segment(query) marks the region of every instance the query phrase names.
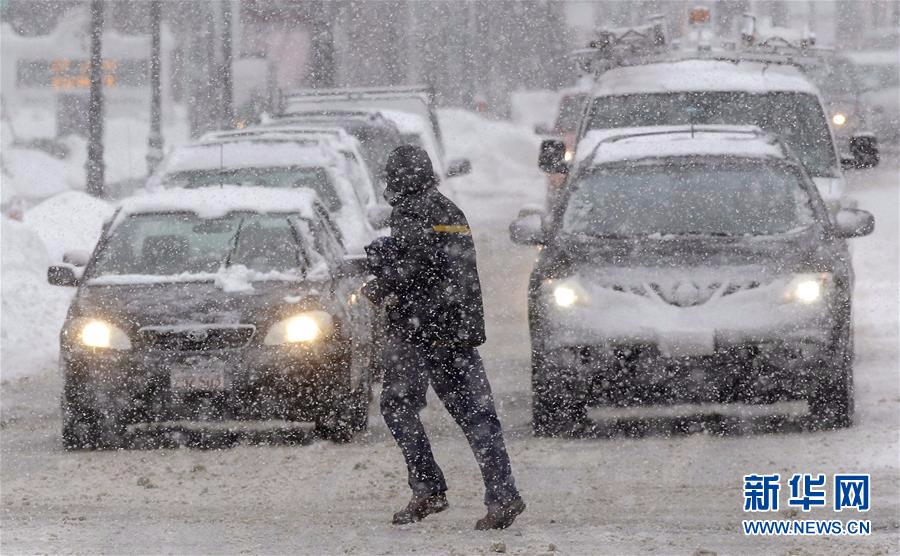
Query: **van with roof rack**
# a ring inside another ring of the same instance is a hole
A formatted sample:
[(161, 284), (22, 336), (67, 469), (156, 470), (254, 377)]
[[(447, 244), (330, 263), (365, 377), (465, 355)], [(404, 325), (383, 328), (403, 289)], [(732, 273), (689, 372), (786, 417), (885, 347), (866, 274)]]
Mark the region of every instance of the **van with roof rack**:
[[(757, 126), (780, 137), (795, 151), (834, 213), (845, 193), (842, 169), (873, 166), (878, 163), (877, 144), (872, 136), (867, 134), (852, 138), (854, 158), (839, 158), (820, 93), (803, 71), (803, 65), (812, 63), (816, 55), (810, 49), (811, 37), (783, 37), (770, 27), (757, 32), (755, 24), (744, 30), (740, 41), (715, 43), (702, 28), (688, 34), (688, 43), (675, 48), (668, 43), (662, 24), (658, 23), (636, 29), (603, 31), (591, 47), (577, 53), (585, 62), (585, 67), (598, 75), (591, 99), (584, 111), (579, 129), (575, 160), (582, 156), (582, 142), (593, 144), (605, 137), (642, 127), (716, 124)], [(556, 139), (542, 142), (539, 166), (547, 173), (564, 173), (568, 165), (565, 159), (565, 145)]]

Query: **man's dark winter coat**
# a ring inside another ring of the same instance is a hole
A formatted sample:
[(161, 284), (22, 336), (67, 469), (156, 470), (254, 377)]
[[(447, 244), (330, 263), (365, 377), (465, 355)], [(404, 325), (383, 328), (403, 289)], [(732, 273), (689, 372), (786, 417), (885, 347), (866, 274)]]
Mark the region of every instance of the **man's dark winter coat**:
[(386, 168), (387, 182), (387, 197), (394, 208), (390, 219), (391, 237), (369, 251), (371, 271), (376, 276), (363, 290), (374, 303), (384, 302), (390, 331), (409, 342), (476, 347), (485, 341), (484, 316), (481, 289), (477, 271), (475, 246), (468, 223), (462, 211), (436, 189), (438, 181), (427, 154), (419, 147), (407, 146), (396, 149), (390, 157)]

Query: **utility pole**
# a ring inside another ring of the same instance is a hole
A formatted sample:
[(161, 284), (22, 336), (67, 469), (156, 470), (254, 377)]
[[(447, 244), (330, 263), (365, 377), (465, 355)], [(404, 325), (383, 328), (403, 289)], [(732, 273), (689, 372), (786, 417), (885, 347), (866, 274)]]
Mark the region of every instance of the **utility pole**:
[(310, 59), (311, 75), (310, 81), (313, 88), (327, 88), (334, 87), (335, 82), (334, 51), (333, 22), (332, 18), (333, 12), (331, 3), (323, 0), (316, 0), (310, 4), (311, 12), (311, 55)]
[(232, 70), (233, 66), (232, 29), (232, 11), (231, 0), (221, 0), (222, 4), (222, 53), (223, 59), (221, 73), (221, 83), (222, 87), (221, 98), (221, 119), (219, 127), (223, 129), (231, 129), (234, 125), (233, 86)]
[(161, 129), (161, 83), (160, 78), (161, 66), (160, 62), (161, 50), (161, 0), (151, 0), (150, 7), (151, 40), (150, 73), (151, 100), (150, 111), (150, 129), (148, 137), (148, 149), (146, 157), (148, 171), (148, 175), (152, 175), (163, 158), (163, 148), (164, 144)]
[(90, 67), (90, 92), (88, 112), (88, 143), (86, 168), (86, 189), (89, 194), (100, 197), (104, 194), (103, 125), (103, 77), (102, 56), (103, 12), (104, 4), (103, 0), (91, 0), (90, 9), (91, 20), (90, 39), (91, 48)]

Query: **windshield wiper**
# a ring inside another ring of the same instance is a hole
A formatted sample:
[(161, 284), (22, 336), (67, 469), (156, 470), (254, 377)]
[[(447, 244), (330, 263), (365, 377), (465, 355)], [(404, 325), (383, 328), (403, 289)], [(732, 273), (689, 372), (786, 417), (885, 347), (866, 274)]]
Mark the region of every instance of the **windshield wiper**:
[(734, 234), (718, 231), (705, 232), (701, 231), (687, 231), (685, 232), (679, 232), (672, 235), (691, 236), (698, 236), (721, 237), (738, 237)]
[(239, 222), (236, 230), (230, 241), (232, 245), (231, 244), (231, 248), (227, 254), (224, 263), (224, 267), (230, 267), (231, 263), (232, 256), (235, 254), (240, 237), (240, 235), (245, 219), (241, 218)]
[(575, 235), (590, 239), (601, 239), (620, 240), (631, 239), (633, 236), (623, 234), (611, 233), (593, 233), (585, 231), (578, 231), (576, 232), (572, 232), (572, 235)]

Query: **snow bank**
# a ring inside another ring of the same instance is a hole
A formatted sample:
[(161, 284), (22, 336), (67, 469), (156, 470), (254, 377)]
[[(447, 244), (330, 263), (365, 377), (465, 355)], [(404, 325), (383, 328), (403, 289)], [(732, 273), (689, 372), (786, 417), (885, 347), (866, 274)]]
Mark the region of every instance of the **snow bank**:
[(70, 190), (82, 187), (83, 177), (83, 170), (77, 173), (68, 160), (56, 158), (44, 152), (35, 149), (11, 148), (3, 151), (3, 161), (5, 170), (0, 189), (0, 200), (4, 205), (17, 199), (33, 202)]
[(555, 120), (560, 98), (560, 93), (552, 90), (516, 90), (511, 93), (510, 98), (512, 121), (532, 129), (537, 125), (552, 125)]
[(46, 272), (49, 265), (61, 261), (63, 253), (70, 250), (91, 250), (99, 237), (102, 223), (112, 212), (110, 204), (76, 191), (69, 191), (55, 196), (26, 212), (21, 223), (2, 216), (2, 313), (0, 317), (0, 377), (6, 379), (42, 373), (53, 367), (58, 356), (58, 334), (74, 292), (73, 288), (54, 287), (47, 283)]
[(58, 350), (58, 333), (74, 289), (53, 287), (46, 282), (46, 268), (51, 260), (38, 234), (24, 224), (2, 217), (2, 293), (2, 313), (0, 319), (0, 376), (3, 380), (45, 372), (56, 362)]
[(103, 222), (113, 214), (113, 208), (109, 203), (78, 191), (69, 191), (48, 199), (25, 213), (23, 221), (41, 239), (52, 262), (60, 262), (65, 252), (75, 250), (91, 250), (98, 240)]
[[(72, 190), (84, 190), (87, 143), (84, 137), (72, 135), (59, 139), (70, 151), (64, 159), (55, 158), (42, 151), (12, 145), (17, 140), (22, 143), (32, 139), (55, 137), (55, 113), (43, 109), (19, 108), (14, 112), (10, 112), (11, 123), (4, 122), (2, 140), (4, 169), (0, 189), (0, 201), (5, 209), (26, 209), (43, 200), (60, 193)], [(146, 158), (149, 124), (146, 118), (119, 118), (107, 118), (104, 124), (104, 145), (105, 181), (109, 184), (147, 176)], [(188, 140), (189, 133), (183, 108), (177, 106), (172, 108), (179, 116), (176, 122), (164, 122), (163, 133), (167, 150)]]
[(482, 211), (499, 220), (509, 222), (523, 204), (543, 204), (546, 191), (545, 177), (537, 167), (537, 162), (540, 140), (528, 126), (502, 121), (492, 121), (472, 112), (456, 109), (443, 109), (438, 112), (448, 151), (448, 159), (467, 158), (471, 160), (473, 169), (471, 174), (446, 180), (451, 183), (461, 204), (486, 202), (491, 204), (490, 209)]

